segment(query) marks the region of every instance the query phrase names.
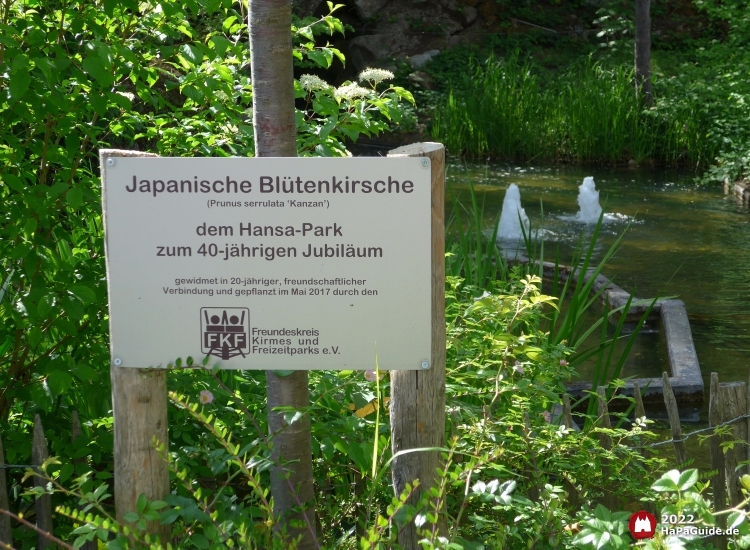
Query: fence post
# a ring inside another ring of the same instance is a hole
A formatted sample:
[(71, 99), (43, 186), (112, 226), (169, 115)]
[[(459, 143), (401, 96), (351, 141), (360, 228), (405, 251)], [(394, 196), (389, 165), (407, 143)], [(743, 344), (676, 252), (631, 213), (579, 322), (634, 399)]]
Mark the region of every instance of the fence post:
[(634, 382), (634, 388), (635, 410), (635, 418), (641, 418), (646, 416), (645, 409), (639, 384), (636, 382)]
[(563, 425), (569, 430), (574, 430), (574, 422), (572, 418), (572, 413), (570, 401), (570, 396), (567, 394), (563, 394), (563, 413), (562, 417)]
[(679, 413), (676, 401), (668, 376), (667, 372), (663, 372), (662, 381), (663, 379), (663, 395), (668, 415), (676, 458), (678, 466), (684, 465), (687, 461), (684, 443), (682, 440), (682, 434)]
[[(445, 151), (443, 144), (427, 142), (409, 145), (392, 150), (387, 156), (427, 157), (431, 160), (432, 290), (432, 354), (430, 369), (420, 371), (391, 371), (391, 389), (390, 412), (393, 454), (406, 449), (444, 446), (445, 422), (445, 360), (446, 356), (445, 297), (445, 247), (444, 224)], [(392, 476), (395, 495), (400, 495), (408, 484), (419, 478), (420, 485), (409, 500), (410, 505), (416, 505), (421, 494), (437, 483), (437, 469), (441, 466), (440, 453), (436, 451), (408, 453), (397, 458), (392, 462)], [(399, 532), (399, 542), (405, 550), (419, 549), (416, 525), (412, 522)], [(446, 534), (447, 530), (444, 514), (439, 514), (438, 527), (441, 534)]]
[[(169, 494), (169, 474), (166, 462), (160, 457), (153, 444), (154, 438), (164, 445), (168, 445), (166, 369), (146, 369), (116, 366), (112, 364), (110, 368), (114, 425), (114, 487), (116, 518), (121, 524), (126, 525), (124, 514), (137, 510), (137, 499), (142, 493), (150, 500), (161, 500)], [(110, 157), (154, 157), (158, 155), (136, 151), (110, 150), (100, 150), (100, 164), (103, 190), (106, 176), (105, 164)], [(163, 543), (167, 543), (171, 527), (155, 521), (147, 524), (147, 532), (160, 537)], [(106, 217), (106, 197), (103, 196), (103, 209)], [(107, 244), (105, 235), (105, 252)]]
[[(725, 384), (720, 384), (720, 399), (722, 411), (722, 422), (727, 422), (744, 415), (747, 409), (746, 396), (747, 392), (745, 382), (733, 382)], [(738, 505), (743, 499), (740, 482), (741, 472), (737, 468), (737, 464), (744, 459), (746, 443), (728, 450), (724, 455), (725, 471), (729, 499), (732, 506)], [(734, 440), (747, 441), (746, 423), (737, 421), (731, 425)]]
[[(750, 461), (750, 374), (749, 376), (748, 382), (746, 385), (746, 407), (745, 412), (748, 416), (745, 427), (747, 436), (748, 445), (746, 445), (746, 457), (743, 459)], [(750, 473), (750, 462), (745, 469), (746, 473)]]
[[(714, 507), (714, 511), (723, 511), (726, 505), (726, 485), (724, 457), (720, 447), (720, 440), (718, 435), (714, 434), (710, 438), (711, 468), (718, 472), (711, 480), (711, 485), (713, 493)], [(720, 402), (720, 394), (718, 374), (712, 371), (710, 380), (709, 421), (709, 426), (714, 427), (720, 424), (722, 420), (722, 414)], [(716, 536), (712, 542), (721, 550), (726, 550), (726, 537), (722, 537)], [(726, 527), (726, 516), (722, 515), (717, 517), (717, 525), (723, 529)]]
[[(602, 386), (597, 387), (599, 424), (601, 428), (611, 429), (611, 424), (608, 409), (606, 394), (606, 388)], [(604, 489), (603, 498), (605, 507), (612, 511), (616, 510), (618, 506), (618, 499), (608, 489)], [(601, 446), (608, 451), (612, 448), (612, 442), (610, 436), (606, 434), (600, 434), (599, 439)], [(610, 470), (609, 466), (603, 459), (602, 473), (604, 479), (608, 478)]]
[[(48, 449), (40, 416), (35, 414), (32, 449), (32, 464), (35, 466), (41, 466), (48, 457)], [(36, 525), (41, 531), (52, 534), (53, 532), (51, 495), (45, 494), (37, 498), (35, 503)], [(48, 546), (50, 542), (43, 534), (39, 533), (37, 539), (37, 549), (42, 550)], [(46, 488), (47, 482), (36, 476), (34, 478), (34, 487)]]
[[(5, 468), (1, 467), (5, 465), (4, 452), (2, 440), (0, 436), (0, 509), (10, 511), (7, 481)], [(12, 546), (12, 535), (10, 517), (4, 514), (0, 514), (0, 542), (4, 543), (9, 546)]]

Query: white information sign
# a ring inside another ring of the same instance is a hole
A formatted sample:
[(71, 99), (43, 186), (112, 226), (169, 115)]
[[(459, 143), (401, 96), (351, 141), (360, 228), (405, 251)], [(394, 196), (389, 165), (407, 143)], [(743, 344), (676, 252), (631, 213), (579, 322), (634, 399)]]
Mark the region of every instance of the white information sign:
[(106, 161), (103, 193), (112, 355), (115, 366), (144, 368), (164, 367), (178, 358), (193, 357), (197, 364), (208, 355), (212, 364), (239, 369), (374, 369), (376, 353), (380, 370), (421, 369), (431, 356), (431, 170), (427, 158), (177, 158), (111, 157)]

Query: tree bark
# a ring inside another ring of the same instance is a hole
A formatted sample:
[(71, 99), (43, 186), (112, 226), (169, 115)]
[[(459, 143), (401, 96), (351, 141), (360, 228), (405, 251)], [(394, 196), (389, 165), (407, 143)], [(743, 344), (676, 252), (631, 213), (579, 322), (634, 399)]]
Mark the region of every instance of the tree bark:
[[(249, 24), (253, 94), (253, 117), (256, 157), (296, 157), (296, 139), (291, 24), (292, 0), (251, 0)], [(271, 470), (271, 488), (278, 527), (292, 537), (303, 536), (299, 546), (300, 550), (319, 548), (315, 528), (310, 419), (307, 415), (291, 425), (287, 425), (282, 415), (272, 411), (276, 407), (289, 406), (299, 409), (309, 406), (308, 372), (298, 371), (289, 376), (280, 376), (271, 371), (267, 371), (267, 399), (269, 430), (274, 435), (272, 455), (275, 465)]]
[(636, 0), (635, 33), (635, 80), (637, 92), (641, 94), (646, 105), (651, 105), (653, 101), (653, 96), (650, 75), (651, 29), (650, 4), (650, 0)]

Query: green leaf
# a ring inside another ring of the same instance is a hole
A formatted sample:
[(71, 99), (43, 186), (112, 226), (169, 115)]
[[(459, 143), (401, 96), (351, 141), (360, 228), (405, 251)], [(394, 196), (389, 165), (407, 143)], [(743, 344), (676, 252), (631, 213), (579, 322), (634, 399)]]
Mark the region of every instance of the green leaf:
[(27, 236), (31, 237), (35, 231), (37, 227), (37, 219), (32, 217), (33, 218), (29, 218), (24, 226), (24, 232)]
[(54, 295), (49, 294), (42, 297), (39, 301), (37, 308), (37, 313), (39, 317), (43, 319), (48, 315), (52, 308), (54, 304)]
[(319, 65), (324, 68), (329, 68), (332, 62), (333, 56), (332, 52), (326, 48), (321, 48), (323, 49), (318, 49), (307, 52), (307, 57)]
[(198, 548), (201, 550), (209, 549), (210, 544), (207, 538), (203, 534), (197, 533), (190, 537), (191, 542)]
[(97, 299), (96, 295), (93, 290), (84, 285), (72, 285), (68, 290), (85, 304), (89, 304), (94, 303)]
[(80, 187), (75, 187), (68, 190), (66, 197), (68, 203), (72, 208), (77, 209), (83, 204), (83, 191)]
[(72, 376), (66, 372), (61, 370), (57, 370), (50, 373), (47, 378), (47, 383), (53, 398), (61, 395), (71, 388), (73, 381)]
[(111, 17), (113, 16), (115, 7), (117, 7), (118, 3), (118, 0), (104, 0), (104, 11), (107, 16)]
[(680, 490), (679, 487), (678, 482), (680, 478), (680, 472), (677, 470), (670, 470), (652, 485), (652, 489), (658, 492), (668, 492), (666, 491), (676, 492)]
[(29, 346), (32, 350), (36, 349), (42, 337), (42, 331), (38, 326), (34, 326), (28, 333), (27, 337)]
[(31, 75), (28, 67), (21, 67), (11, 73), (9, 89), (10, 93), (10, 98), (15, 101), (19, 100), (28, 90), (31, 82)]
[(92, 94), (89, 96), (89, 100), (96, 113), (101, 116), (105, 115), (107, 111), (108, 104), (106, 96), (102, 94)]
[(11, 259), (21, 259), (26, 257), (30, 253), (31, 249), (30, 245), (25, 244), (21, 244), (12, 248), (12, 249), (9, 255)]
[[(215, 51), (219, 57), (224, 57), (227, 50), (233, 44), (224, 37), (220, 35), (215, 35), (210, 39), (210, 43)], [(233, 17), (229, 19), (235, 19)]]
[(19, 177), (9, 174), (0, 174), (0, 180), (16, 191), (23, 192), (26, 188), (22, 181)]
[(60, 481), (63, 482), (67, 481), (73, 473), (75, 468), (73, 464), (67, 463), (62, 466), (60, 470), (59, 477)]
[(698, 469), (689, 469), (682, 473), (679, 478), (677, 482), (680, 491), (686, 491), (697, 483), (698, 479)]
[(114, 81), (114, 79), (111, 73), (111, 68), (107, 66), (104, 59), (95, 55), (90, 55), (83, 61), (82, 66), (85, 72), (89, 74), (102, 88), (110, 88)]
[(126, 522), (137, 522), (140, 516), (137, 513), (133, 512), (128, 512), (123, 516)]
[(200, 49), (190, 44), (186, 44), (179, 48), (182, 55), (194, 65), (198, 65), (202, 62), (203, 58), (203, 54)]
[(148, 505), (148, 502), (147, 498), (144, 493), (141, 493), (138, 498), (136, 507), (139, 514), (144, 514)]

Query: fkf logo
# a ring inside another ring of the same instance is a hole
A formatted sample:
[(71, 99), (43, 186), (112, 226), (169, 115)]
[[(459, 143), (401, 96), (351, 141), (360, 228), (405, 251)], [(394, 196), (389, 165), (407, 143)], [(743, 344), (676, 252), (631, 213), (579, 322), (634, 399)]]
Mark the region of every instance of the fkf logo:
[(228, 308), (202, 308), (200, 313), (201, 321), (202, 346), (201, 350), (203, 354), (215, 356), (225, 360), (241, 355), (244, 358), (249, 351), (249, 308)]

